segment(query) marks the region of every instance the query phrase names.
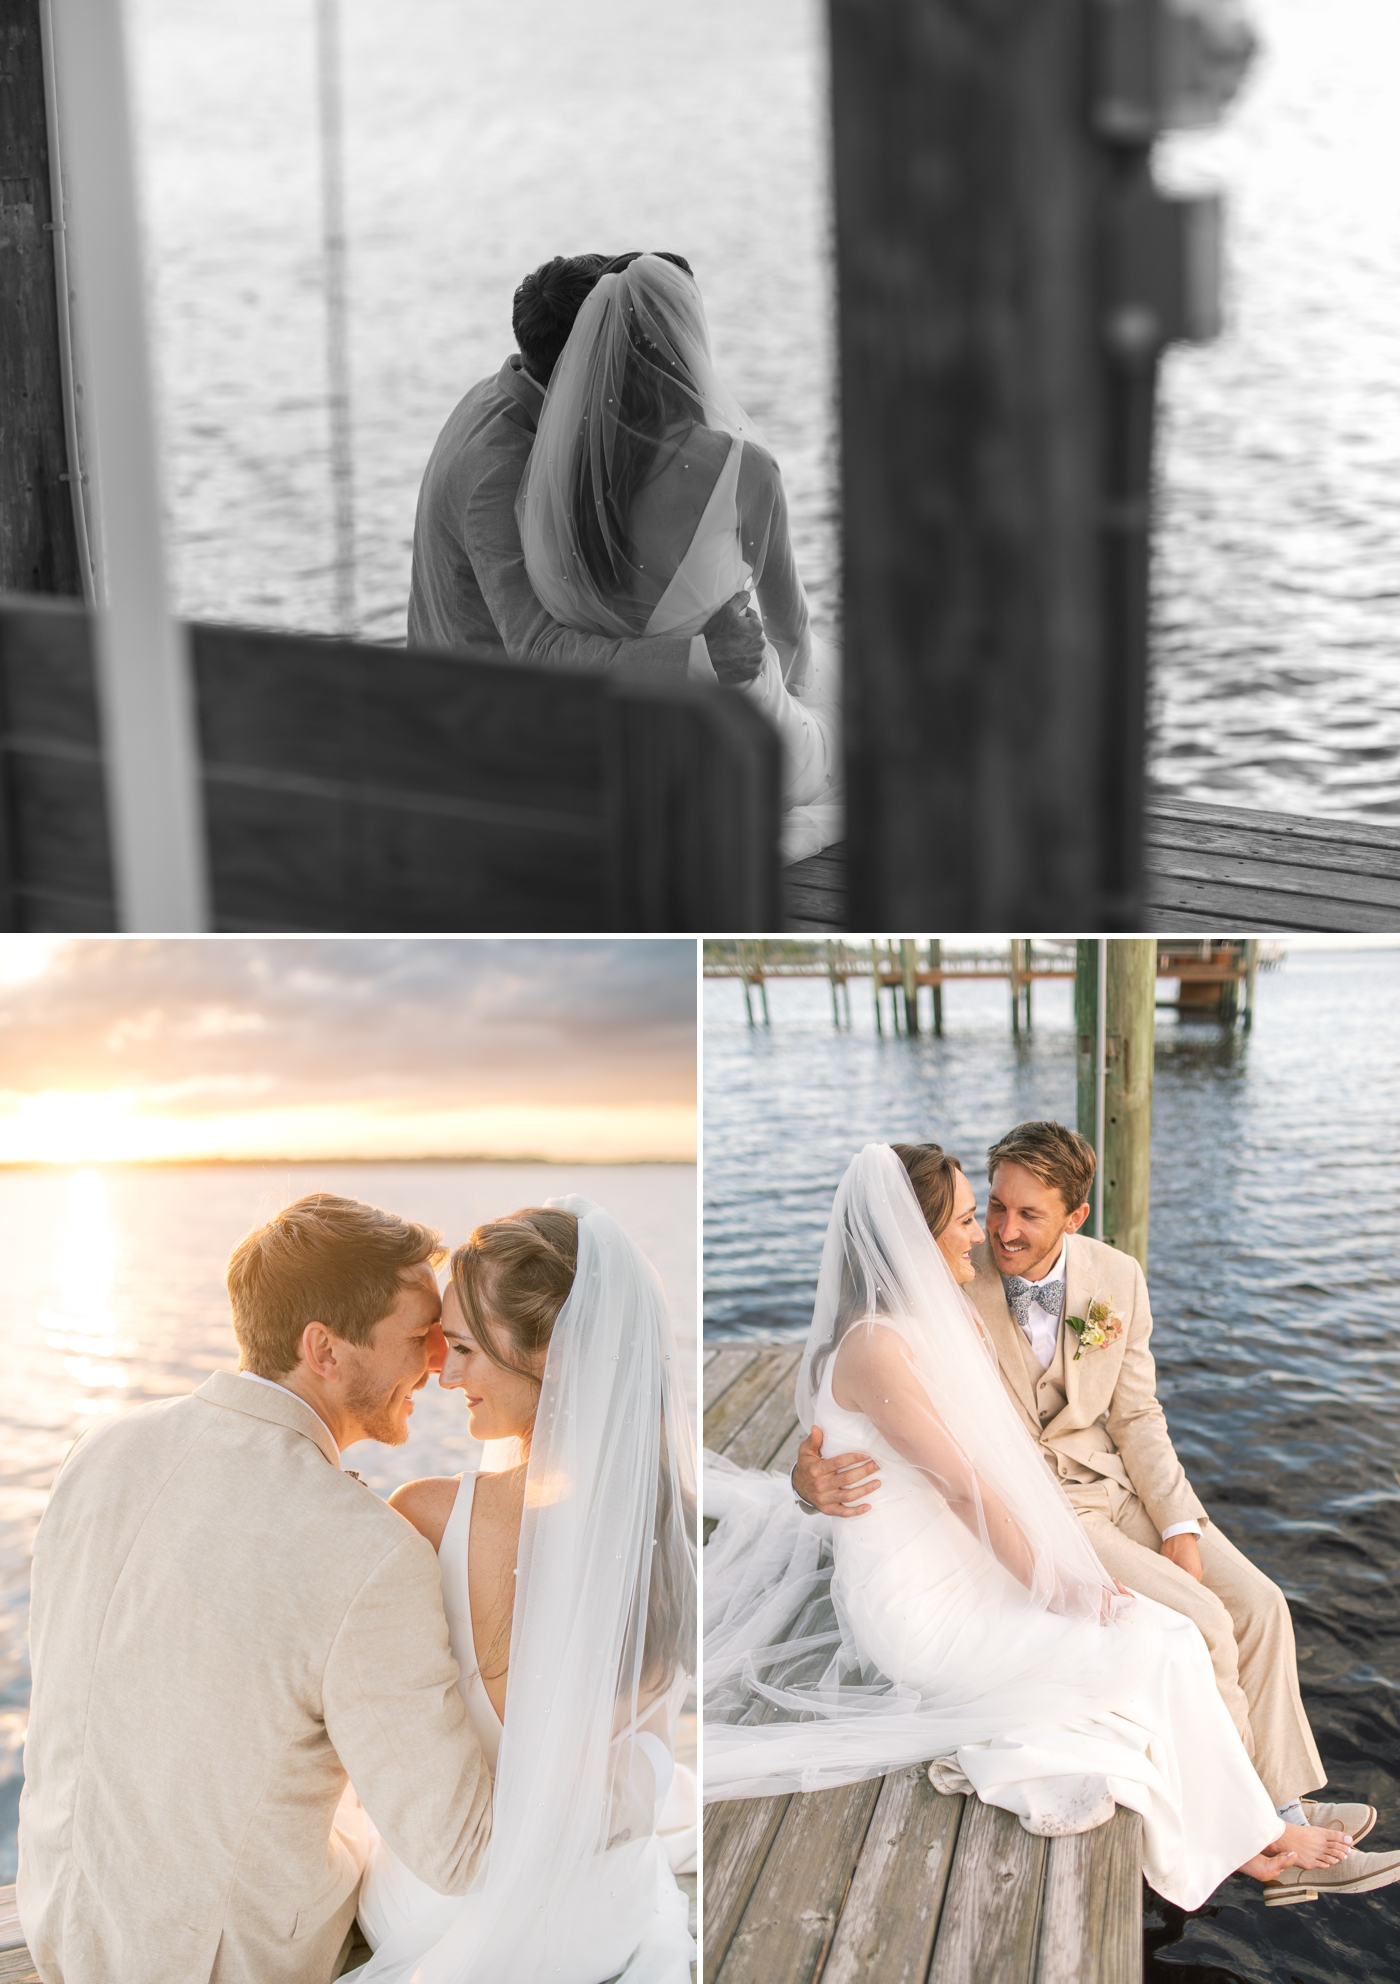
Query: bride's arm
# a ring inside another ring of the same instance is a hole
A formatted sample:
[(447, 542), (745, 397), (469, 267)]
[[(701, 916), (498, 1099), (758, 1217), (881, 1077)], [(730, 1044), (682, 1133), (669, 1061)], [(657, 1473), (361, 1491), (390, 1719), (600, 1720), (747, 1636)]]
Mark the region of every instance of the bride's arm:
[(984, 1481), (953, 1438), (925, 1391), (908, 1347), (896, 1330), (876, 1324), (854, 1328), (840, 1347), (834, 1385), (837, 1404), (864, 1413), (893, 1448), (931, 1481), (956, 1516), (1021, 1584), (1030, 1589), (1034, 1580), (1035, 1558), (1026, 1537), (996, 1492)]
[(787, 687), (800, 690), (810, 654), (809, 608), (791, 546), (786, 500), (778, 465), (766, 451), (746, 442), (741, 463), (738, 493), (742, 552), (753, 573), (765, 631), (777, 651)]
[(405, 1518), (438, 1550), (458, 1492), (460, 1477), (448, 1478), (432, 1477), (419, 1479), (400, 1486), (389, 1496), (389, 1505)]

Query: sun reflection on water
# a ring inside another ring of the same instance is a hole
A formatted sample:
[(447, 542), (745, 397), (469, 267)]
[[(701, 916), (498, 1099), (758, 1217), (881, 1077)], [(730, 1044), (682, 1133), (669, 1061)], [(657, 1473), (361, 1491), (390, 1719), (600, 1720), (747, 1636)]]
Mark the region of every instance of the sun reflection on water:
[[(112, 1217), (106, 1180), (97, 1169), (77, 1170), (68, 1182), (64, 1216), (54, 1260), (55, 1307), (40, 1310), (39, 1318), (49, 1348), (64, 1352), (64, 1371), (85, 1394), (123, 1392), (133, 1381), (123, 1360), (136, 1354), (138, 1344), (118, 1338), (112, 1301), (119, 1251), (117, 1230)], [(120, 1397), (87, 1395), (73, 1400), (73, 1411), (83, 1416), (119, 1411)]]

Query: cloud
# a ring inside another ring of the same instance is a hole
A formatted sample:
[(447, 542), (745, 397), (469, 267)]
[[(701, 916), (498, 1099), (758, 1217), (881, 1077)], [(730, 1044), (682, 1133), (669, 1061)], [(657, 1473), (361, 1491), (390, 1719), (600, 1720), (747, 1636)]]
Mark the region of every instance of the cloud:
[(687, 940), (392, 938), (204, 938), (180, 939), (78, 939), (45, 948), (35, 969), (21, 939), (9, 939), (0, 958), (0, 1089), (10, 1101), (56, 1090), (125, 1091), (167, 1114), (346, 1103), (413, 1110), (520, 1105), (647, 1107), (694, 1103), (695, 947)]

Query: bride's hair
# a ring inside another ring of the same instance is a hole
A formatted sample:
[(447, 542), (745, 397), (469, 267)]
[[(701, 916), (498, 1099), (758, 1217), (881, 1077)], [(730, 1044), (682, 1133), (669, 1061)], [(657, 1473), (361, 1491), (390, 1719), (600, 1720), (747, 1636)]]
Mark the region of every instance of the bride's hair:
[(955, 1200), (956, 1178), (962, 1171), (960, 1161), (935, 1143), (916, 1145), (897, 1144), (890, 1146), (905, 1168), (931, 1234), (936, 1240), (951, 1220)]
[[(630, 524), (633, 504), (654, 463), (661, 439), (668, 426), (683, 418), (704, 425), (704, 408), (697, 386), (680, 360), (647, 332), (634, 297), (619, 290), (612, 306), (621, 309), (626, 345), (617, 385), (615, 413), (610, 421), (611, 447), (605, 455), (601, 490), (589, 447), (580, 445), (575, 453), (571, 500), (582, 563), (596, 586), (603, 592), (629, 592), (635, 553)], [(660, 250), (656, 257), (692, 274), (683, 258)]]
[(577, 1265), (578, 1227), (574, 1214), (547, 1207), (523, 1209), (478, 1227), (450, 1258), (451, 1282), (472, 1335), (491, 1361), (501, 1369), (539, 1381), (520, 1361), (546, 1350), (559, 1313), (572, 1288)]

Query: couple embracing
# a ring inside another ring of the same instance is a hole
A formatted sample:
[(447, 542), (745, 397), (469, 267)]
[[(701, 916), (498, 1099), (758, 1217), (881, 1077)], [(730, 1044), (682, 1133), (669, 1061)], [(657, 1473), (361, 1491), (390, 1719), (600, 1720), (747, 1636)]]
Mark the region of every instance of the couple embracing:
[(927, 1761), (936, 1789), (979, 1795), (1043, 1836), (1089, 1831), (1124, 1804), (1143, 1816), (1144, 1872), (1158, 1894), (1194, 1910), (1234, 1871), (1255, 1877), (1271, 1907), (1370, 1891), (1400, 1881), (1400, 1854), (1358, 1850), (1377, 1818), (1373, 1807), (1307, 1799), (1326, 1779), (1300, 1696), (1286, 1599), (1218, 1530), (1187, 1482), (1156, 1397), (1147, 1286), (1134, 1259), (1083, 1235), (1095, 1162), (1091, 1145), (1060, 1124), (1022, 1123), (989, 1152), (986, 1239), (959, 1160), (935, 1145), (869, 1145), (851, 1163), (835, 1197), (798, 1389), (798, 1415), (808, 1431), (791, 1478), (743, 1471), (706, 1454), (706, 1514), (721, 1519), (705, 1553), (705, 1796), (714, 1799), (816, 1789)]
[[(442, 1300), (433, 1270), (443, 1251), (433, 1230), (349, 1199), (313, 1194), (241, 1242), (228, 1267), (240, 1372), (216, 1372), (192, 1395), (143, 1407), (85, 1436), (66, 1460), (35, 1541), (31, 1634), (34, 1680), (20, 1821), (19, 1915), (43, 1984), (308, 1984), (351, 1973), (364, 1984), (604, 1984), (687, 1984), (693, 1945), (674, 1872), (693, 1850), (693, 1785), (674, 1762), (672, 1738), (696, 1652), (693, 1445), (671, 1330), (655, 1273), (609, 1214), (573, 1197), (482, 1225), (453, 1254)], [(505, 1469), (409, 1483), (385, 1503), (340, 1463), (346, 1445), (406, 1440), (415, 1397), (433, 1370), (464, 1396), (474, 1439), (510, 1442)]]
[(511, 661), (550, 667), (639, 670), (654, 678), (717, 680), (740, 690), (776, 727), (783, 757), (783, 858), (794, 862), (841, 838), (838, 657), (814, 633), (794, 555), (779, 465), (714, 366), (701, 294), (685, 257), (664, 253), (556, 257), (523, 280), (514, 298), (513, 327), (520, 350), (461, 400), (437, 440), (423, 479), (415, 526), (407, 638), (412, 646), (494, 648)]

